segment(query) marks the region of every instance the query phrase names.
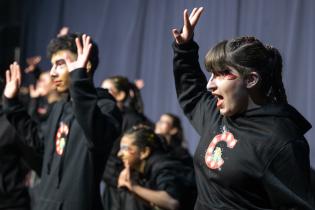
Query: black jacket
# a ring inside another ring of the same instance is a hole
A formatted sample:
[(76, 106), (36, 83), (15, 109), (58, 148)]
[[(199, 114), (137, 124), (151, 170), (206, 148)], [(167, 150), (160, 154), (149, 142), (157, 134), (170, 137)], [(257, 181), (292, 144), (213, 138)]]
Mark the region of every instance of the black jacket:
[[(161, 152), (153, 152), (150, 156), (146, 161), (146, 163), (143, 174), (132, 172), (132, 177), (135, 183), (137, 183), (141, 186), (153, 190), (160, 191), (164, 191), (168, 193), (171, 197), (175, 199), (179, 202), (180, 206), (179, 210), (192, 210), (195, 199), (196, 194), (194, 177), (191, 168), (186, 166), (179, 161), (172, 158), (167, 153)], [(123, 190), (123, 188), (120, 188), (120, 195), (119, 199), (120, 205), (120, 210), (152, 210), (156, 208), (127, 190)]]
[(38, 136), (38, 129), (35, 123), (31, 120), (22, 106), (14, 100), (6, 100), (7, 104), (7, 117), (17, 130), (24, 141), (36, 148), (44, 147), (43, 167), (42, 168), (41, 181), (38, 188), (34, 210), (70, 210), (74, 209), (79, 210), (97, 210), (101, 209), (101, 201), (99, 191), (99, 185), (106, 161), (113, 143), (119, 133), (121, 116), (114, 100), (107, 91), (103, 90), (97, 92), (87, 74), (85, 69), (77, 69), (70, 73), (70, 92), (71, 100), (57, 102), (52, 108), (51, 113), (47, 121), (48, 128), (43, 142)]
[(9, 123), (4, 115), (2, 111), (2, 107), (0, 105), (0, 209), (24, 209), (26, 210), (30, 208), (30, 200), (25, 181), (25, 177), (29, 169), (25, 165), (23, 161), (25, 154), (23, 150), (25, 147), (19, 140), (17, 135), (13, 127)]
[(192, 41), (184, 45), (173, 44), (175, 54), (174, 61), (174, 72), (176, 88), (179, 102), (189, 120), (201, 137), (200, 141), (195, 153), (194, 160), (198, 193), (195, 209), (201, 210), (212, 209), (247, 209), (251, 210), (274, 209), (314, 209), (310, 188), (310, 175), (309, 146), (303, 135), (312, 127), (291, 105), (277, 105), (269, 104), (256, 109), (249, 110), (244, 113), (231, 117), (222, 117), (216, 107), (216, 99), (206, 89), (207, 80), (199, 65), (198, 58), (198, 45)]
[[(120, 138), (117, 138), (114, 143), (111, 152), (110, 156), (108, 158), (103, 176), (103, 180), (105, 183), (105, 188), (103, 192), (103, 201), (104, 209), (109, 210), (114, 210), (119, 209), (119, 190), (117, 189), (118, 179), (120, 173), (124, 167), (122, 162), (117, 156), (118, 152), (120, 148)], [(140, 124), (144, 124), (149, 125), (150, 121), (143, 114), (139, 113), (132, 109), (126, 108), (123, 110), (121, 110), (122, 116), (122, 129), (121, 134), (135, 126)]]

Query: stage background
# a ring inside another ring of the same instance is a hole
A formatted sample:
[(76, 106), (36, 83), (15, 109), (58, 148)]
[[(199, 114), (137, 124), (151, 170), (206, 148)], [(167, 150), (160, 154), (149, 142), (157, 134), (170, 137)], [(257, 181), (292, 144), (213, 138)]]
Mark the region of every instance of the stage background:
[[(21, 63), (23, 64), (26, 57), (37, 55), (46, 56), (46, 46), (50, 39), (56, 35), (62, 26), (69, 26), (71, 32), (83, 32), (91, 35), (98, 44), (100, 51), (100, 63), (94, 79), (97, 86), (103, 79), (112, 75), (122, 75), (127, 76), (132, 80), (141, 78), (146, 82), (142, 93), (145, 104), (145, 114), (155, 121), (165, 112), (171, 112), (180, 116), (183, 121), (186, 137), (190, 151), (194, 152), (199, 138), (182, 113), (176, 99), (172, 70), (172, 59), (173, 55), (171, 47), (172, 39), (171, 29), (175, 27), (180, 28), (183, 22), (182, 17), (183, 10), (187, 8), (191, 11), (193, 7), (203, 6), (205, 10), (195, 31), (195, 40), (200, 44), (200, 62), (203, 63), (204, 57), (209, 48), (219, 41), (242, 35), (253, 35), (265, 42), (277, 47), (283, 55), (284, 67), (284, 80), (289, 102), (294, 106), (314, 125), (315, 121), (314, 72), (315, 48), (315, 1), (309, 0), (203, 0), (52, 0), (23, 0), (22, 12)], [(315, 133), (313, 128), (307, 134), (311, 149), (311, 157), (312, 165), (315, 166)], [(50, 69), (49, 61), (45, 60), (41, 64), (42, 69)]]

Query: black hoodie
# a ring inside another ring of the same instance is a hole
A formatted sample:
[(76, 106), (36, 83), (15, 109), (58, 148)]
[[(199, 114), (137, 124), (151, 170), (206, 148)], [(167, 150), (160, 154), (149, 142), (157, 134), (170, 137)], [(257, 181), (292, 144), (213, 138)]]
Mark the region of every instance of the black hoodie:
[[(160, 191), (164, 191), (168, 193), (171, 197), (179, 202), (180, 206), (178, 210), (192, 210), (196, 195), (195, 182), (193, 172), (190, 167), (185, 166), (181, 161), (175, 160), (166, 153), (158, 151), (154, 151), (149, 157), (146, 161), (143, 174), (137, 173), (139, 172), (132, 171), (132, 177), (135, 183), (137, 183), (141, 186), (153, 190)], [(120, 193), (119, 197), (120, 207), (119, 209), (124, 210), (149, 210), (158, 209), (160, 208), (151, 205), (146, 201), (143, 200), (127, 190), (123, 188), (118, 189)]]
[(216, 107), (216, 99), (206, 90), (207, 80), (200, 67), (198, 60), (198, 45), (192, 41), (183, 45), (173, 44), (175, 54), (174, 61), (174, 72), (176, 88), (179, 102), (189, 120), (201, 137), (200, 141), (195, 153), (194, 159), (198, 196), (195, 208), (199, 210), (222, 209), (247, 209), (251, 210), (282, 209), (315, 209), (310, 188), (310, 175), (309, 146), (304, 137), (305, 132), (312, 127), (291, 105), (279, 105), (269, 104), (256, 109), (249, 110), (244, 113), (231, 117), (223, 117)]
[(113, 143), (119, 133), (121, 117), (118, 109), (112, 96), (105, 90), (96, 90), (87, 74), (85, 69), (77, 69), (70, 73), (70, 92), (71, 100), (58, 102), (54, 104), (47, 122), (48, 129), (45, 134), (43, 142), (39, 137), (37, 125), (30, 118), (23, 107), (14, 99), (4, 101), (7, 103), (6, 111), (7, 117), (16, 129), (25, 142), (36, 148), (44, 147), (44, 151), (43, 164), (41, 176), (41, 181), (38, 188), (34, 210), (97, 210), (102, 209), (99, 189), (99, 185), (107, 158)]
[(13, 127), (9, 123), (5, 117), (2, 111), (2, 107), (0, 104), (0, 209), (21, 209), (25, 210), (30, 209), (30, 199), (25, 182), (25, 177), (29, 169), (24, 165), (22, 160), (24, 156), (24, 152), (22, 150), (24, 147), (19, 140), (17, 135)]

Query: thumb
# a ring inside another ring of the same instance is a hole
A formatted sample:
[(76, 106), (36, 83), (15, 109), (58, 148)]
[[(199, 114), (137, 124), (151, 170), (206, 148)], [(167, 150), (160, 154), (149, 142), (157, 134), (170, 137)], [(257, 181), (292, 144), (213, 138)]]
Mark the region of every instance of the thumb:
[(181, 33), (176, 29), (172, 29), (172, 33), (174, 38), (175, 38), (177, 44), (180, 44), (182, 40)]

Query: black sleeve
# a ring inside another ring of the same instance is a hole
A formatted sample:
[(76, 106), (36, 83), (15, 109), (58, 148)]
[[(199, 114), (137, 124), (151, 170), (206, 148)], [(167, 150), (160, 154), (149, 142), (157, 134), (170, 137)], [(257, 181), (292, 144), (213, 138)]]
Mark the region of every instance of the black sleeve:
[(40, 154), (43, 152), (44, 146), (44, 142), (41, 138), (39, 124), (38, 124), (33, 120), (31, 118), (28, 114), (24, 106), (20, 103), (19, 102), (17, 98), (11, 99), (5, 98), (4, 96), (4, 111), (6, 115), (7, 118), (11, 124), (16, 130), (18, 135), (23, 142), (28, 145), (32, 147)]
[(308, 145), (305, 139), (299, 141), (295, 141), (288, 144), (278, 152), (276, 156), (271, 162), (269, 166), (266, 170), (263, 182), (266, 190), (269, 196), (272, 206), (276, 209), (303, 209), (308, 210), (315, 209), (313, 197), (313, 193), (311, 192), (310, 177), (310, 172), (309, 149)]
[(120, 129), (121, 118), (120, 113), (112, 96), (108, 92), (101, 97), (99, 97), (91, 79), (89, 78), (85, 69), (76, 69), (70, 73), (70, 94), (73, 101), (74, 114), (85, 135), (88, 144), (90, 148), (99, 151), (109, 150), (108, 146), (111, 146), (113, 142), (117, 137), (119, 133)]
[(216, 108), (214, 98), (206, 88), (207, 80), (205, 76), (200, 67), (198, 59), (198, 52), (199, 46), (193, 41), (189, 41), (191, 42), (181, 45), (179, 45), (174, 42), (173, 44), (174, 54), (173, 64), (175, 81), (176, 90), (178, 99), (181, 106), (185, 114), (199, 134), (201, 135), (203, 127), (206, 123), (211, 123), (211, 118), (215, 117), (212, 113), (219, 113), (215, 112)]

